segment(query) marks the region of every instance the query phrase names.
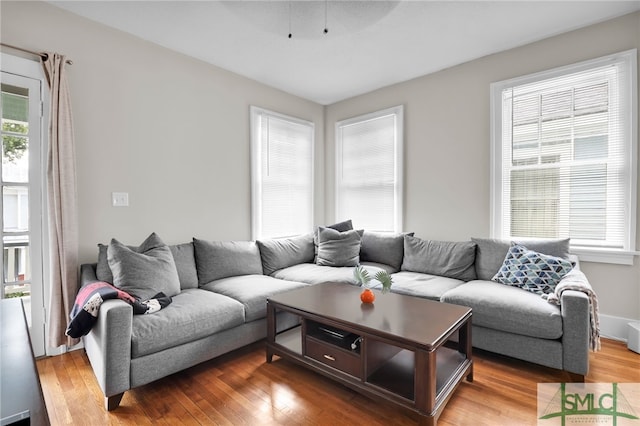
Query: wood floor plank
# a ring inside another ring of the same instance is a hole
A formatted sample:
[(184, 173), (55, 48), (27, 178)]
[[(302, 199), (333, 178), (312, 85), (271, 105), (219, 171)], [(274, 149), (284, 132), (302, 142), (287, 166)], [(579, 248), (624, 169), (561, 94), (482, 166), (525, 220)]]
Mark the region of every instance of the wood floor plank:
[[(120, 407), (112, 412), (106, 412), (103, 407), (103, 397), (84, 352), (77, 351), (54, 357), (39, 359), (37, 364), (44, 395), (52, 425), (83, 425), (87, 424), (148, 426), (165, 425), (327, 425), (334, 426), (348, 424), (415, 426), (419, 420), (416, 413), (389, 403), (370, 399), (323, 376), (297, 365), (275, 357), (272, 364), (265, 363), (264, 341), (252, 345), (141, 387), (126, 392)], [(514, 424), (521, 425), (536, 425), (537, 383), (557, 383), (569, 381), (568, 373), (481, 351), (474, 351), (474, 382), (461, 382), (437, 423), (442, 426)], [(628, 350), (624, 343), (603, 339), (602, 351), (590, 354), (590, 370), (586, 382), (640, 382), (640, 355)]]

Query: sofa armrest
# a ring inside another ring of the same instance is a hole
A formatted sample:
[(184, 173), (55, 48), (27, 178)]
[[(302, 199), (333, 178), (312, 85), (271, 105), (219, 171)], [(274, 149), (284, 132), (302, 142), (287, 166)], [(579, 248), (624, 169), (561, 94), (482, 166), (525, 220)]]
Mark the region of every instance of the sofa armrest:
[(563, 351), (563, 369), (572, 373), (580, 375), (587, 375), (589, 367), (589, 357), (590, 315), (589, 298), (585, 293), (573, 290), (567, 290), (562, 292), (560, 304), (563, 323), (563, 333), (562, 337)]
[(131, 341), (133, 309), (131, 305), (119, 299), (105, 300), (100, 308), (97, 321), (90, 332), (83, 339), (85, 349), (101, 389), (106, 397), (111, 397), (122, 393), (130, 388)]

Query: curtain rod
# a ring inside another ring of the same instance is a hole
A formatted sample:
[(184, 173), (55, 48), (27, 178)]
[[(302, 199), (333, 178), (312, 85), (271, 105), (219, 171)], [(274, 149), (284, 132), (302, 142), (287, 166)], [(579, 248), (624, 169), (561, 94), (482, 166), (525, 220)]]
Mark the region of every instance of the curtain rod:
[[(38, 52), (22, 48), (8, 44), (4, 43), (0, 43), (0, 45), (8, 48), (24, 52), (26, 53), (35, 55), (40, 57), (44, 60), (48, 59), (48, 54), (44, 52)], [(70, 65), (73, 65), (73, 61), (66, 59), (66, 63)]]

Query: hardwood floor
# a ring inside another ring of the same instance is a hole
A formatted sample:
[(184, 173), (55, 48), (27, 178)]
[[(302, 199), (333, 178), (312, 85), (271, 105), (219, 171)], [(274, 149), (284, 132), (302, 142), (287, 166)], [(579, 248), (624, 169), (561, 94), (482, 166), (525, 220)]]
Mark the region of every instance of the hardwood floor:
[[(371, 400), (322, 376), (276, 357), (271, 365), (265, 363), (264, 341), (247, 347), (144, 386), (126, 392), (119, 408), (107, 413), (103, 407), (103, 398), (84, 351), (76, 351), (62, 355), (38, 360), (37, 365), (52, 425), (76, 424), (151, 425), (348, 425), (416, 425), (418, 417), (414, 412), (384, 402)], [(569, 374), (481, 351), (474, 351), (474, 383), (463, 382), (452, 397), (439, 420), (438, 425), (536, 425), (537, 382), (555, 383), (569, 381)], [(640, 355), (628, 350), (624, 343), (603, 339), (602, 350), (592, 354), (587, 382), (640, 382)]]

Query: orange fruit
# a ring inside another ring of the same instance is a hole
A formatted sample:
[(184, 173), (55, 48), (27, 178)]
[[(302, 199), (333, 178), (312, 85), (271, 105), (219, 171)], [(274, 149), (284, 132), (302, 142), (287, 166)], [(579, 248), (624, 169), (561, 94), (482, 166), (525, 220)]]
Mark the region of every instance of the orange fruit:
[(360, 298), (363, 303), (373, 303), (375, 299), (375, 294), (369, 289), (364, 289), (361, 294)]

